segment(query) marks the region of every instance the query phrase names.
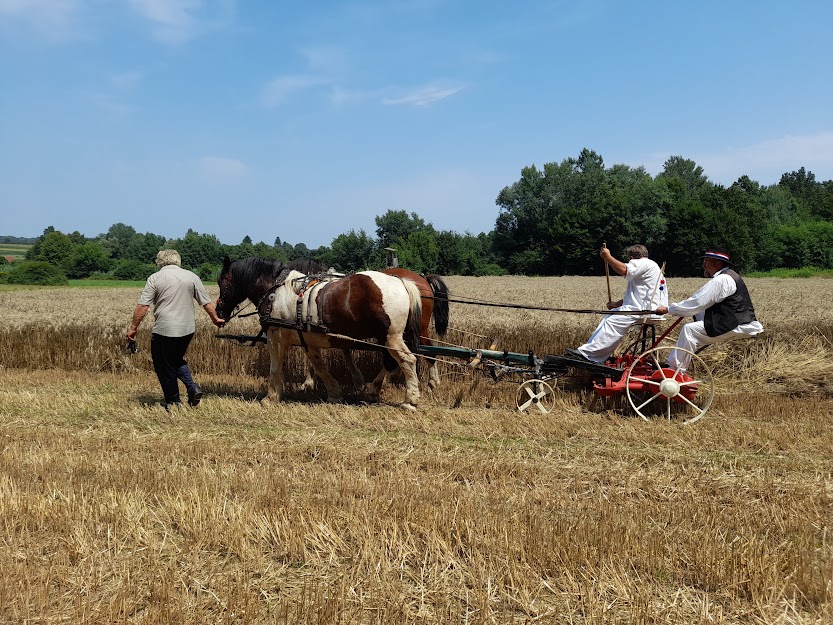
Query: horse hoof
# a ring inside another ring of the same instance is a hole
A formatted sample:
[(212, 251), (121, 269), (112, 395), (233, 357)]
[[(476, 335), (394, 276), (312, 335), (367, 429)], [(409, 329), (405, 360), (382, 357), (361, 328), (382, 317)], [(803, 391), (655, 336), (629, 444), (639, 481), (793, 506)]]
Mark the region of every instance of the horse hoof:
[(417, 409), (415, 405), (408, 403), (402, 403), (400, 406), (404, 409), (408, 410), (409, 411), (416, 412)]

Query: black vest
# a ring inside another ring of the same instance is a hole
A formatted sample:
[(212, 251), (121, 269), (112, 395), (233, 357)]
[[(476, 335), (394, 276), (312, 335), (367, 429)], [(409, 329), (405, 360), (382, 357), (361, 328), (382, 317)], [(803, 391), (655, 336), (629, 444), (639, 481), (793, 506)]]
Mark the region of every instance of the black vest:
[(736, 285), (736, 292), (721, 302), (713, 305), (705, 310), (704, 324), (707, 335), (711, 337), (719, 336), (734, 329), (740, 325), (756, 320), (754, 309), (748, 290), (744, 282), (736, 272), (727, 268), (724, 273), (732, 278)]

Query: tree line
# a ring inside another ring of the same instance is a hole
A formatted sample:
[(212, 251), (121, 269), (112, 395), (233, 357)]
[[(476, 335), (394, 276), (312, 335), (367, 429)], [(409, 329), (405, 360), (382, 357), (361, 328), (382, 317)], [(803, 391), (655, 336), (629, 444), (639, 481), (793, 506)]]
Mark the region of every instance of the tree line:
[(833, 269), (833, 181), (817, 182), (813, 173), (803, 169), (783, 174), (777, 184), (764, 186), (744, 175), (728, 187), (710, 182), (696, 162), (676, 155), (669, 158), (660, 174), (652, 176), (643, 168), (617, 164), (607, 168), (599, 154), (586, 148), (575, 158), (522, 169), (519, 180), (499, 191), (496, 202), (499, 209), (493, 231), (476, 235), (437, 229), (414, 212), (393, 209), (375, 218), (375, 237), (362, 229), (339, 235), (329, 245), (311, 249), (303, 243), (291, 244), (276, 237), (273, 243), (255, 242), (248, 235), (237, 245), (222, 244), (216, 235), (189, 230), (181, 239), (171, 239), (151, 233), (139, 233), (131, 226), (117, 222), (107, 232), (88, 238), (78, 232), (63, 233), (49, 226), (33, 243), (24, 262), (0, 272), (3, 281), (31, 280), (33, 272), (41, 282), (93, 277), (142, 280), (155, 270), (154, 259), (159, 248), (178, 249), (185, 265), (207, 280), (215, 277), (224, 254), (234, 258), (261, 256), (285, 261), (312, 257), (344, 272), (385, 266), (385, 248), (395, 247), (400, 265), (416, 271), (453, 275), (583, 275), (599, 273), (598, 249), (603, 242), (617, 254), (632, 243), (646, 244), (655, 260), (664, 261), (670, 276), (701, 275), (699, 256), (706, 247), (721, 246), (730, 249), (740, 271), (811, 267)]

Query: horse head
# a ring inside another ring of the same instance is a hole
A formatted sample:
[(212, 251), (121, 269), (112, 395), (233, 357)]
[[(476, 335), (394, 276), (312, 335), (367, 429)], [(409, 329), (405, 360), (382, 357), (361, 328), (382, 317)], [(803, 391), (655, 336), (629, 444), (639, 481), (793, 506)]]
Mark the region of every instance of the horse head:
[(257, 304), (266, 292), (274, 286), (285, 266), (281, 261), (266, 258), (254, 257), (230, 261), (229, 257), (225, 256), (218, 280), (220, 294), (216, 304), (216, 311), (219, 316), (228, 321), (231, 317), (236, 307), (247, 299)]
[(229, 320), (235, 308), (245, 299), (245, 295), (239, 296), (237, 292), (237, 286), (233, 280), (232, 265), (229, 256), (225, 255), (223, 261), (223, 265), (218, 278), (219, 296), (216, 302), (215, 306), (218, 316), (225, 320)]

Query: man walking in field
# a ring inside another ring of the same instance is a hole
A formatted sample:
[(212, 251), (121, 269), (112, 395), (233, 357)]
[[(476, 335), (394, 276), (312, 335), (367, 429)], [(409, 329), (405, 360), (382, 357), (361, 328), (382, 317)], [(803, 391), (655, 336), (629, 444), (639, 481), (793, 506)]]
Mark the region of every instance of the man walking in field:
[(180, 254), (175, 250), (162, 250), (157, 254), (156, 263), (159, 270), (149, 277), (133, 313), (132, 322), (126, 335), (128, 342), (135, 340), (139, 325), (149, 309), (150, 305), (154, 305), (154, 321), (151, 340), (151, 352), (154, 368), (163, 392), (166, 410), (173, 405), (181, 405), (178, 379), (186, 386), (189, 406), (198, 406), (203, 392), (193, 379), (190, 369), (184, 357), (196, 330), (194, 300), (202, 306), (217, 327), (222, 327), (224, 322), (216, 313), (214, 304), (197, 275), (182, 268)]
[[(657, 314), (669, 313), (674, 316), (693, 316), (696, 320), (683, 326), (675, 346), (693, 352), (705, 345), (755, 336), (763, 332), (763, 327), (757, 320), (749, 292), (744, 282), (731, 267), (729, 252), (722, 248), (709, 248), (703, 256), (704, 276), (712, 279), (686, 300), (657, 308)], [(685, 370), (691, 359), (689, 354), (672, 349), (668, 364), (670, 368)]]
[[(624, 296), (621, 300), (608, 302), (607, 309), (614, 311), (632, 311), (651, 310), (659, 306), (667, 306), (668, 300), (667, 283), (657, 263), (650, 259), (647, 248), (643, 245), (632, 245), (624, 250), (630, 260), (626, 263), (614, 258), (606, 245), (601, 248), (600, 255), (613, 270), (627, 279), (627, 284)], [(575, 349), (566, 349), (565, 357), (598, 363), (603, 363), (612, 355), (627, 333), (628, 329), (644, 317), (636, 315), (606, 315), (585, 344)]]

